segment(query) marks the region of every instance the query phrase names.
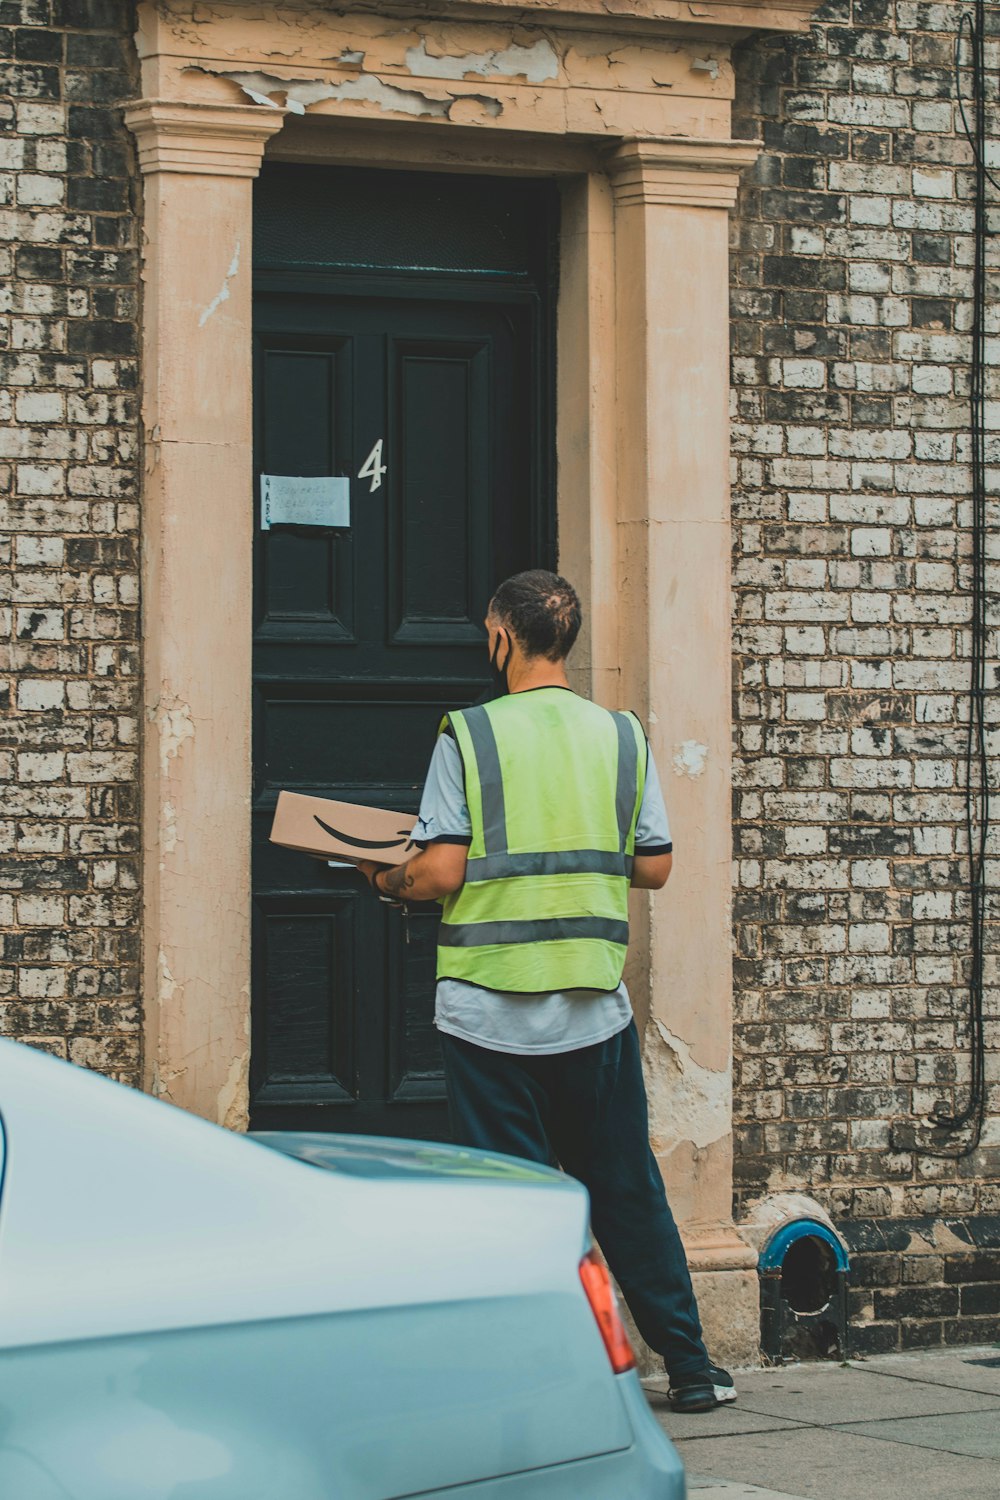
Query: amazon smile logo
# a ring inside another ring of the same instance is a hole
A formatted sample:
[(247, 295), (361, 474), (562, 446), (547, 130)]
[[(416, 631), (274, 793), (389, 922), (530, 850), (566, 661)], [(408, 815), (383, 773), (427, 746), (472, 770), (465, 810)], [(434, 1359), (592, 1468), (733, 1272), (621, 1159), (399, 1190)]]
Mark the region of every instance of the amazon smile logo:
[(393, 839), (376, 841), (360, 839), (349, 835), (327, 824), (318, 815), (314, 815), (314, 820), (328, 835), (340, 842), (358, 849), (373, 851), (413, 847), (410, 830), (399, 830), (400, 837)]

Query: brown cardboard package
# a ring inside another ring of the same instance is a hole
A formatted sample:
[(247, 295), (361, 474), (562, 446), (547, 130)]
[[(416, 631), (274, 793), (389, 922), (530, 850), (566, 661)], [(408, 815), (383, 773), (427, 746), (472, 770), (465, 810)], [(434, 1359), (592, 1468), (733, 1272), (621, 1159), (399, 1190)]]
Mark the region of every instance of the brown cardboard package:
[(388, 865), (398, 865), (407, 861), (417, 850), (409, 838), (416, 820), (414, 815), (352, 804), (285, 791), (280, 791), (270, 834), (271, 842), (320, 858), (353, 861), (365, 859)]

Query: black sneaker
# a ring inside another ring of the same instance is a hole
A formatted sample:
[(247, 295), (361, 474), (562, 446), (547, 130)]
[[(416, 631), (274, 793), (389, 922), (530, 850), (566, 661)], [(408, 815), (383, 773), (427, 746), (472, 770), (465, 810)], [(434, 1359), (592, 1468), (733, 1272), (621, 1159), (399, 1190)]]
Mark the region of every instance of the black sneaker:
[(710, 1363), (704, 1370), (671, 1378), (668, 1394), (668, 1400), (673, 1409), (680, 1413), (694, 1413), (711, 1410), (721, 1405), (736, 1401), (737, 1395), (733, 1378), (727, 1371)]

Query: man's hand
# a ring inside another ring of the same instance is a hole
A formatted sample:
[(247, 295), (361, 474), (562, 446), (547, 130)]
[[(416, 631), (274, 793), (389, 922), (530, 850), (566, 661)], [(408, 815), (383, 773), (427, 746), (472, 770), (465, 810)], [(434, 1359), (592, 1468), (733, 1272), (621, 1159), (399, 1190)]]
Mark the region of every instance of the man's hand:
[[(466, 846), (446, 843), (432, 843), (404, 864), (397, 866), (385, 866), (372, 861), (357, 861), (358, 867), (378, 893), (402, 902), (412, 902), (436, 900), (459, 889), (464, 881), (468, 850)], [(384, 872), (375, 884), (376, 871)]]

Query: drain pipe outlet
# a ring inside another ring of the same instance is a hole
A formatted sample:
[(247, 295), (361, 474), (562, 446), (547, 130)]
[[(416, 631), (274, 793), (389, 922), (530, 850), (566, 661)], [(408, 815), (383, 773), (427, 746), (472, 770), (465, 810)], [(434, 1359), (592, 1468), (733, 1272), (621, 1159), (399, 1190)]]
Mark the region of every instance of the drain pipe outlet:
[(748, 1224), (740, 1226), (743, 1233), (758, 1244), (761, 1312), (761, 1350), (766, 1361), (777, 1364), (793, 1359), (845, 1358), (847, 1353), (847, 1294), (850, 1268), (847, 1250), (824, 1210), (804, 1195), (778, 1195), (753, 1207)]

